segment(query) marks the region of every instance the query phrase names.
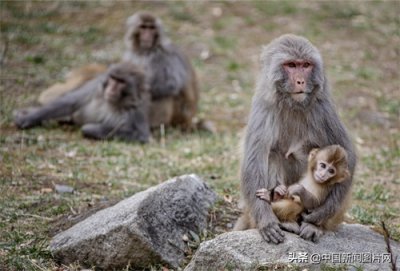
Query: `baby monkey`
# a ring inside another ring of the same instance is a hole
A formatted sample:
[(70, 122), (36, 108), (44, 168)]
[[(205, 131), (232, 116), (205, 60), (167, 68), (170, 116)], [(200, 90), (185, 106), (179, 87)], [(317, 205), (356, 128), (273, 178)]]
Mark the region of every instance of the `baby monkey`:
[[(338, 145), (331, 145), (320, 149), (314, 149), (309, 153), (307, 172), (298, 183), (289, 186), (279, 185), (272, 190), (262, 189), (257, 190), (256, 196), (270, 203), (275, 214), (281, 222), (281, 227), (286, 230), (299, 234), (300, 227), (298, 223), (301, 213), (307, 210), (311, 210), (321, 206), (332, 189), (333, 185), (342, 182), (351, 175), (348, 168), (347, 154), (344, 148)], [(343, 202), (338, 202), (338, 204), (343, 206), (339, 215), (336, 215), (327, 221), (322, 227), (327, 230), (334, 230), (343, 220), (345, 209)]]

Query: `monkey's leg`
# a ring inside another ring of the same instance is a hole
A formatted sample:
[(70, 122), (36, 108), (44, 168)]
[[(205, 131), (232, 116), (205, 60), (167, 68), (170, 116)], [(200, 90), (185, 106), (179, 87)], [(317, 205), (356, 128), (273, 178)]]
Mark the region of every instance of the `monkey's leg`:
[(40, 110), (40, 107), (28, 107), (30, 108), (26, 108), (14, 111), (13, 114), (14, 121), (17, 127), (23, 129), (30, 128), (37, 125), (40, 125), (41, 121), (39, 120), (34, 120), (31, 116), (35, 115), (36, 112)]
[(239, 218), (235, 224), (233, 230), (234, 231), (239, 231), (246, 230), (250, 228), (251, 228), (251, 223), (250, 218), (248, 214), (249, 213), (243, 213)]
[(145, 127), (141, 130), (128, 129), (126, 126), (118, 127), (118, 124), (114, 125), (115, 126), (101, 124), (97, 123), (90, 123), (82, 126), (81, 130), (84, 137), (90, 138), (92, 139), (103, 140), (115, 138), (120, 139), (126, 141), (137, 141), (141, 143), (148, 143), (150, 137), (150, 133), (149, 126)]
[(112, 129), (112, 127), (107, 127), (103, 125), (96, 123), (89, 123), (82, 126), (81, 131), (84, 137), (90, 138), (93, 139), (107, 139), (111, 137)]

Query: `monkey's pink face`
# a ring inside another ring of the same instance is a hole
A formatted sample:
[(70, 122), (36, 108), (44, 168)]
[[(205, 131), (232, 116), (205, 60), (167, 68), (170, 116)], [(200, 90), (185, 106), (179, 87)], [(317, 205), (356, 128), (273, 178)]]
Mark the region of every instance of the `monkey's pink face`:
[(317, 162), (317, 166), (315, 169), (314, 174), (314, 178), (317, 182), (322, 183), (323, 183), (329, 180), (336, 175), (336, 169), (334, 165), (323, 160), (318, 160)]
[(155, 44), (158, 35), (157, 33), (157, 29), (154, 23), (142, 23), (139, 27), (138, 40), (140, 48), (146, 50), (151, 49)]
[(311, 90), (311, 86), (309, 86), (310, 79), (313, 69), (314, 65), (310, 61), (301, 59), (297, 59), (295, 60), (291, 60), (284, 63), (283, 66), (284, 70), (288, 76), (290, 88), (290, 94), (292, 98), (296, 101), (300, 102), (304, 101)]
[(126, 87), (126, 83), (120, 80), (117, 80), (109, 77), (104, 86), (104, 97), (106, 101), (113, 103), (119, 101), (120, 99), (123, 95), (124, 88)]

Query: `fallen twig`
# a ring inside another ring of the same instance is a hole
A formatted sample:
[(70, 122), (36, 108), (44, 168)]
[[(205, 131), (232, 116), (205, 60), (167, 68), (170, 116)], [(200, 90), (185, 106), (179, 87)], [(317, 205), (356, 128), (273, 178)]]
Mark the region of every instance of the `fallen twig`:
[(0, 66), (3, 66), (6, 55), (8, 50), (9, 40), (7, 35), (5, 35), (4, 44), (4, 48), (1, 54), (0, 61)]
[(24, 216), (36, 218), (48, 221), (53, 221), (53, 218), (45, 217), (33, 214), (21, 214), (19, 215)]
[(390, 244), (390, 235), (385, 225), (384, 221), (381, 221), (382, 226), (384, 234), (384, 238), (387, 246), (387, 251), (391, 256), (391, 266), (393, 271), (397, 271), (396, 263), (397, 261), (397, 255), (395, 258)]

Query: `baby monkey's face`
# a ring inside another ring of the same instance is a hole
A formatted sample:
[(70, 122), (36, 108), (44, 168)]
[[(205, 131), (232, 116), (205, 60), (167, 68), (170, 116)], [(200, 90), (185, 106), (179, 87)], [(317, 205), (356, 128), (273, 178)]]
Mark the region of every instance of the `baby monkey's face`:
[(317, 160), (317, 165), (315, 168), (314, 175), (314, 179), (319, 183), (323, 183), (329, 180), (336, 175), (336, 167), (332, 164), (334, 163), (330, 163), (324, 160)]

